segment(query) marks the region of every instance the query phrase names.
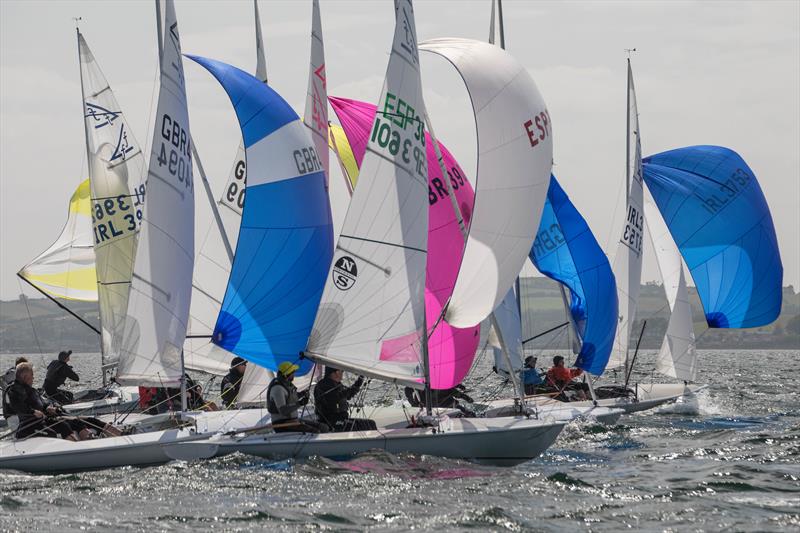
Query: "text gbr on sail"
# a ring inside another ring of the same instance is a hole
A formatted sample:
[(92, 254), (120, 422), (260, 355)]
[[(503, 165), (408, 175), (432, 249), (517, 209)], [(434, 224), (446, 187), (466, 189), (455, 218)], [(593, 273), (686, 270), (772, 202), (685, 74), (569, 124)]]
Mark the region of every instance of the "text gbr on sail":
[[(169, 115), (165, 113), (162, 118), (162, 124), (161, 128), (162, 140), (157, 161), (160, 167), (165, 166), (171, 175), (177, 177), (179, 182), (184, 184), (186, 188), (193, 189), (192, 168), (190, 154), (190, 139), (185, 129)], [(169, 144), (169, 151), (166, 150)]]

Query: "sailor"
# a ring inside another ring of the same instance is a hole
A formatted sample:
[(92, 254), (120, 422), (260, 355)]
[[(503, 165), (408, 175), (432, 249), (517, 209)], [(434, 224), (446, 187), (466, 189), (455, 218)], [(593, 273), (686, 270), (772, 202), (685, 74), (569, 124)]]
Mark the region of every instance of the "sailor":
[(60, 407), (56, 404), (45, 401), (40, 394), (32, 385), (34, 376), (31, 363), (23, 362), (16, 367), (15, 381), (6, 390), (3, 395), (3, 411), (6, 416), (16, 415), (20, 421), (16, 433), (16, 438), (25, 438), (31, 436), (54, 437), (58, 436), (68, 440), (81, 440), (93, 438), (93, 429), (108, 436), (117, 436), (121, 434), (118, 429), (111, 425), (92, 417), (59, 417)]
[(229, 373), (223, 379), (221, 383), (221, 395), (223, 404), (226, 409), (230, 409), (235, 407), (243, 378), (246, 369), (247, 361), (240, 357), (236, 357), (231, 361)]
[[(446, 389), (432, 390), (432, 407), (451, 408), (462, 408), (458, 401), (459, 399), (469, 403), (474, 403), (474, 401), (466, 392), (466, 386), (459, 384), (452, 388)], [(425, 397), (425, 391), (406, 387), (405, 390), (405, 395), (407, 399), (412, 406), (422, 408), (426, 406)]]
[(533, 356), (528, 356), (524, 361), (524, 367), (522, 371), (522, 381), (524, 386), (525, 394), (537, 394), (539, 387), (545, 383), (536, 367), (537, 358)]
[(203, 397), (203, 390), (202, 386), (194, 381), (188, 373), (183, 376), (186, 381), (187, 401), (187, 405), (190, 410), (215, 411), (219, 410), (218, 406), (212, 401), (206, 402)]
[(579, 376), (584, 372), (578, 368), (565, 368), (565, 358), (561, 356), (555, 356), (553, 359), (553, 366), (547, 372), (547, 384), (556, 388), (561, 394), (565, 391), (576, 391), (576, 399), (583, 400), (587, 399), (586, 392), (588, 389), (588, 385), (584, 383), (575, 383), (571, 380)]
[(3, 391), (15, 381), (16, 377), (16, 366), (22, 363), (27, 363), (28, 361), (24, 356), (16, 358), (14, 366), (10, 367), (0, 379), (0, 392)]
[(317, 383), (314, 390), (315, 409), (319, 420), (338, 432), (345, 431), (365, 431), (378, 429), (375, 422), (369, 419), (350, 418), (348, 400), (352, 399), (359, 391), (364, 381), (363, 376), (359, 376), (353, 385), (348, 388), (341, 383), (343, 376), (343, 370), (327, 366), (324, 373), (324, 378)]
[(328, 428), (309, 420), (300, 420), (298, 416), (298, 410), (301, 406), (306, 405), (309, 399), (308, 389), (299, 393), (293, 381), (299, 366), (285, 360), (278, 367), (278, 371), (276, 376), (269, 385), (267, 391), (267, 400), (268, 410), (271, 415), (274, 432), (298, 432), (315, 433), (326, 432)]
[(79, 381), (79, 377), (68, 363), (69, 363), (72, 350), (66, 350), (59, 353), (57, 359), (50, 362), (47, 368), (47, 373), (44, 382), (44, 390), (48, 397), (57, 402), (63, 405), (68, 404), (73, 402), (73, 394), (66, 390), (58, 388), (63, 386), (67, 379), (74, 381)]

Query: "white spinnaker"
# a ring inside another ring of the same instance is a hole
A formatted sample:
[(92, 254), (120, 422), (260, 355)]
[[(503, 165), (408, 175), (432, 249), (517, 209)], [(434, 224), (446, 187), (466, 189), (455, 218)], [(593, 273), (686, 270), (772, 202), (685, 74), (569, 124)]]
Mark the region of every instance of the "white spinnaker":
[(311, 132), (315, 149), (325, 172), (325, 183), (327, 189), (329, 180), (328, 115), (328, 108), (324, 48), (320, 13), (318, 0), (313, 0), (312, 7), (312, 23), (310, 65), (307, 96), (303, 121)]
[(494, 311), (496, 322), (508, 351), (508, 356), (507, 360), (493, 326), (489, 335), (489, 343), (493, 350), (496, 369), (508, 374), (508, 361), (509, 359), (514, 372), (519, 372), (523, 365), (523, 352), (521, 323), (514, 290), (510, 289), (501, 303)]
[(392, 50), (373, 128), (355, 190), (334, 252), (333, 261), (309, 342), (308, 355), (319, 363), (332, 365), (381, 379), (421, 388), (424, 375), (422, 347), (425, 319), (424, 299), (428, 222), (428, 186), (423, 117), (425, 113), (422, 95), (413, 8), (409, 0), (399, 0), (395, 3), (396, 21)]
[(645, 192), (645, 214), (648, 229), (656, 256), (671, 313), (667, 329), (656, 362), (656, 371), (667, 376), (687, 381), (694, 381), (696, 375), (697, 363), (691, 306), (689, 302), (682, 257), (657, 207), (649, 194)]
[[(244, 145), (241, 140), (223, 192), (217, 204), (221, 228), (212, 220), (202, 243), (198, 248), (195, 260), (189, 330), (189, 335), (198, 335), (200, 338), (187, 338), (185, 345), (185, 365), (188, 369), (223, 375), (228, 372), (230, 361), (236, 356), (211, 342), (209, 337), (213, 332), (226, 289), (231, 269), (231, 261), (224, 241), (226, 237), (231, 250), (235, 250), (238, 239), (247, 180), (247, 164)], [(252, 364), (247, 366), (239, 395), (240, 401), (256, 402), (267, 385), (260, 382), (272, 380), (272, 372)], [(267, 79), (266, 62), (257, 0), (254, 0), (257, 67), (256, 77), (266, 83)]]
[(628, 119), (628, 175), (630, 176), (625, 215), (625, 220), (613, 264), (613, 270), (617, 283), (619, 303), (619, 320), (615, 342), (606, 370), (623, 367), (627, 370), (628, 361), (629, 341), (636, 314), (640, 288), (643, 252), (643, 240), (645, 220), (643, 206), (643, 190), (640, 134), (636, 99), (630, 63), (628, 63), (628, 96), (629, 100)]
[(448, 323), (456, 327), (471, 327), (481, 322), (501, 303), (521, 270), (532, 246), (547, 193), (552, 165), (552, 137), (551, 124), (545, 104), (533, 80), (525, 68), (501, 48), (479, 41), (446, 38), (430, 40), (421, 44), (420, 48), (443, 56), (455, 66), (464, 80), (471, 98), (477, 126), (478, 148), (478, 167), (475, 182), (475, 202), (465, 250), (458, 276), (446, 313)]
[(18, 274), (41, 291), (58, 298), (94, 302), (98, 301), (95, 267), (94, 238), (92, 229), (90, 184), (88, 179), (80, 184), (73, 194), (70, 200), (67, 222), (57, 240), (47, 249), (20, 270)]
[(113, 363), (118, 359), (125, 328), (131, 279), (145, 197), (144, 174), (144, 157), (108, 83), (83, 36), (77, 32), (87, 151), (91, 189), (95, 256), (99, 310), (101, 327), (101, 353), (104, 364)]
[(116, 380), (123, 384), (155, 386), (177, 386), (182, 378), (181, 354), (187, 330), (191, 293), (191, 284), (194, 255), (194, 203), (191, 150), (184, 75), (178, 29), (173, 0), (166, 0), (159, 97), (148, 173), (147, 194), (129, 299), (128, 316)]

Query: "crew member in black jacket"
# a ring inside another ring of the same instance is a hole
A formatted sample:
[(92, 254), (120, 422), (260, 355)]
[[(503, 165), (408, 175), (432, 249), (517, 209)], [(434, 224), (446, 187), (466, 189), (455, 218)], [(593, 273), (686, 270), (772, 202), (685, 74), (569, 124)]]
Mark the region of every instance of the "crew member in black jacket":
[(365, 379), (361, 375), (352, 386), (347, 387), (342, 384), (343, 371), (327, 365), (324, 378), (317, 383), (314, 390), (315, 410), (320, 422), (325, 424), (337, 432), (348, 431), (364, 431), (377, 429), (375, 422), (369, 419), (350, 418), (348, 400), (352, 399), (359, 391)]
[(63, 405), (72, 403), (74, 398), (72, 393), (59, 387), (63, 386), (67, 379), (74, 381), (79, 381), (79, 377), (68, 363), (72, 352), (71, 350), (60, 352), (57, 359), (50, 362), (47, 368), (47, 373), (44, 382), (44, 390), (49, 398)]

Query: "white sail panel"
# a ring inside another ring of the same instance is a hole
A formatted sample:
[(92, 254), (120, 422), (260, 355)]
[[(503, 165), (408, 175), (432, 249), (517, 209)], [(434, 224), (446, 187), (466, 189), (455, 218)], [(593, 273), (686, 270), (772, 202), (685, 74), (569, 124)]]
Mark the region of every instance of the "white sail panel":
[(624, 366), (627, 371), (628, 360), (629, 341), (636, 316), (641, 279), (645, 219), (643, 207), (643, 189), (640, 134), (636, 98), (630, 63), (628, 63), (628, 96), (629, 100), (628, 119), (628, 168), (629, 182), (624, 223), (613, 264), (613, 270), (617, 284), (619, 307), (619, 320), (615, 342), (606, 369), (612, 369)]
[(328, 187), (329, 179), (328, 116), (328, 100), (327, 96), (324, 49), (320, 12), (318, 0), (313, 0), (310, 67), (309, 72), (308, 88), (303, 121), (312, 133), (312, 137), (316, 151), (325, 172), (326, 188)]
[(448, 39), (427, 40), (420, 48), (443, 56), (455, 66), (464, 80), (471, 98), (477, 126), (478, 146), (478, 169), (475, 181), (475, 203), (465, 250), (455, 287), (447, 309), (446, 320), (454, 327), (471, 327), (481, 322), (501, 303), (523, 266), (532, 246), (547, 193), (552, 165), (552, 133), (550, 117), (544, 102), (533, 80), (524, 67), (505, 51), (487, 43), (463, 39)]
[(73, 194), (70, 200), (67, 222), (57, 240), (46, 250), (19, 271), (18, 275), (42, 291), (56, 298), (94, 302), (98, 301), (97, 280), (95, 269), (94, 238), (92, 228), (90, 183), (88, 179), (80, 184)]
[(508, 361), (509, 359), (514, 372), (519, 372), (523, 365), (523, 352), (521, 323), (514, 290), (510, 289), (504, 299), (494, 312), (496, 323), (499, 327), (503, 341), (508, 351), (508, 360), (503, 352), (501, 344), (493, 325), (489, 337), (489, 343), (492, 347), (494, 355), (495, 367), (499, 372), (509, 374)]
[(695, 381), (697, 366), (697, 357), (692, 315), (684, 273), (682, 256), (674, 242), (672, 236), (650, 194), (645, 192), (645, 216), (647, 220), (648, 231), (652, 242), (671, 313), (665, 337), (660, 348), (656, 363), (656, 371), (667, 376), (687, 381)]
[(159, 97), (147, 181), (147, 196), (132, 279), (127, 321), (116, 379), (123, 384), (138, 384), (152, 386), (177, 386), (182, 376), (181, 356), (188, 323), (194, 255), (194, 186), (185, 82), (177, 23), (173, 1), (166, 0)]
[(104, 75), (82, 35), (78, 32), (78, 41), (85, 127), (92, 200), (92, 213), (99, 308), (102, 335), (101, 350), (104, 364), (115, 362), (118, 358), (125, 326), (130, 286), (139, 229), (141, 224), (145, 197), (144, 172), (144, 159), (139, 146)]
[(421, 87), (415, 25), (411, 1), (396, 1), (396, 23), (391, 54), (374, 124), (360, 173), (335, 251), (332, 264), (307, 349), (309, 356), (317, 361), (382, 379), (419, 387), (424, 377), (422, 346), (424, 322), (424, 296), (428, 224), (428, 186), (423, 117), (425, 113)]

